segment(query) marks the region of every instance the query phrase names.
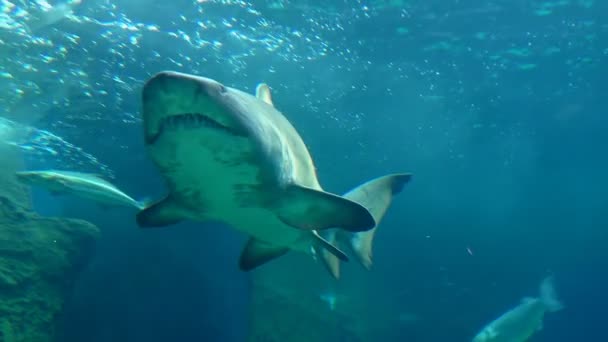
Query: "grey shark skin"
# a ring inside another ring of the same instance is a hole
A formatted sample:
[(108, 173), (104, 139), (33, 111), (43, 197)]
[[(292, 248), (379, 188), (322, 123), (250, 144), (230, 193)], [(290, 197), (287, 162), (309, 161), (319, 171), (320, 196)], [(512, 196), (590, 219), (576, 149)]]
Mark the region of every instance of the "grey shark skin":
[(94, 174), (69, 171), (55, 170), (40, 170), (36, 171), (20, 171), (16, 173), (17, 179), (25, 184), (41, 186), (54, 194), (71, 194), (81, 198), (89, 199), (105, 206), (123, 206), (141, 209), (145, 208), (145, 203), (135, 200), (112, 184)]
[(137, 214), (137, 222), (142, 227), (159, 227), (177, 223), (185, 219), (202, 222), (220, 221), (251, 236), (240, 257), (240, 269), (250, 270), (292, 250), (315, 254), (319, 248), (325, 249), (343, 261), (349, 260), (344, 253), (319, 236), (317, 230), (335, 227), (354, 232), (365, 231), (375, 227), (375, 219), (364, 206), (340, 196), (323, 191), (318, 181), (312, 159), (303, 141), (293, 126), (273, 105), (269, 89), (265, 84), (258, 85), (255, 96), (223, 85), (211, 79), (176, 72), (166, 71), (157, 74), (147, 81), (143, 90), (143, 121), (145, 142), (147, 153), (165, 179), (169, 191), (167, 197)]

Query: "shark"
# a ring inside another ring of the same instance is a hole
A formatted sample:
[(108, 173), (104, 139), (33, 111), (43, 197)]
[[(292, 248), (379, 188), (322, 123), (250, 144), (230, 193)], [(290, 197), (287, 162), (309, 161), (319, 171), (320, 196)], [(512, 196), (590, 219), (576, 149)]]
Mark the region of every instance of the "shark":
[(321, 187), (311, 155), (303, 140), (294, 127), (274, 105), (269, 86), (264, 83), (257, 85), (255, 95), (227, 86), (213, 79), (174, 71), (163, 71), (154, 75), (145, 82), (142, 93), (143, 128), (144, 142), (147, 154), (165, 181), (168, 192), (165, 196), (138, 213), (135, 219), (141, 228), (164, 227), (186, 220), (201, 222), (221, 222), (250, 236), (239, 257), (239, 268), (244, 271), (250, 271), (291, 251), (303, 252), (316, 258), (322, 250), (342, 261), (350, 260), (345, 253), (320, 235), (320, 231), (332, 228), (355, 233), (371, 230), (377, 225), (374, 216), (363, 204), (326, 191)]
[(69, 194), (94, 201), (104, 207), (117, 206), (131, 207), (140, 210), (145, 208), (147, 204), (146, 200), (139, 201), (134, 199), (119, 189), (114, 185), (95, 174), (60, 170), (30, 170), (16, 172), (16, 178), (24, 184), (40, 186), (48, 190), (53, 194)]

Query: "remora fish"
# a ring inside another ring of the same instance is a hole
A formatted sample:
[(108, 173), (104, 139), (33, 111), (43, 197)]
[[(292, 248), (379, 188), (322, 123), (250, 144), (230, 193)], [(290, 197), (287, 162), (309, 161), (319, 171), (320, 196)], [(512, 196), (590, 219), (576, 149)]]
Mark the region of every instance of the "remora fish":
[(71, 194), (75, 196), (92, 200), (102, 205), (113, 206), (120, 206), (133, 207), (141, 210), (147, 205), (142, 201), (138, 201), (132, 198), (107, 181), (93, 174), (69, 171), (51, 170), (45, 170), (43, 171), (24, 171), (16, 172), (17, 179), (26, 184), (40, 186), (45, 188), (54, 194)]
[(318, 181), (312, 159), (303, 141), (293, 126), (273, 105), (269, 88), (264, 84), (258, 85), (255, 96), (233, 88), (227, 87), (214, 80), (176, 72), (165, 71), (153, 76), (143, 87), (143, 118), (145, 142), (148, 154), (166, 180), (169, 191), (167, 197), (137, 214), (137, 222), (142, 227), (165, 226), (187, 219), (198, 221), (221, 221), (251, 236), (240, 256), (239, 266), (243, 270), (250, 270), (292, 250), (299, 251), (315, 255), (320, 247), (327, 250), (341, 260), (349, 260), (345, 254), (320, 236), (317, 230), (335, 227), (355, 232), (369, 230), (376, 225), (374, 218), (364, 206), (340, 196), (323, 191)]
[(521, 342), (528, 341), (532, 335), (543, 328), (543, 319), (546, 312), (555, 312), (563, 309), (562, 303), (558, 300), (554, 289), (552, 277), (546, 277), (540, 285), (540, 298), (534, 298), (527, 297), (522, 300), (521, 304), (508, 311), (485, 327), (474, 337), (473, 342)]
[[(335, 229), (328, 230), (325, 236), (328, 241), (339, 248), (344, 244), (348, 245), (362, 265), (369, 270), (372, 265), (372, 250), (373, 240), (379, 224), (384, 216), (390, 205), (394, 196), (400, 193), (405, 185), (411, 180), (411, 174), (392, 174), (373, 179), (355, 188), (343, 195), (343, 197), (359, 203), (368, 209), (374, 218), (376, 225), (373, 229), (362, 232), (348, 232), (343, 230)], [(322, 254), (326, 266), (331, 274), (337, 279), (340, 277), (340, 260), (333, 255), (324, 251)]]

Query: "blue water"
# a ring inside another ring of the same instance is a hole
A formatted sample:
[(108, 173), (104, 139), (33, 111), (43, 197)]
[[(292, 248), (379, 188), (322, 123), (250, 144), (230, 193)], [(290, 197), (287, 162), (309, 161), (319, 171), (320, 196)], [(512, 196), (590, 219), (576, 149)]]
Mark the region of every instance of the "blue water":
[[(36, 14), (36, 2), (3, 3), (5, 28), (0, 37), (5, 44), (0, 50), (1, 115), (29, 131), (11, 139), (24, 150), (30, 168), (61, 168), (102, 173), (123, 190), (137, 197), (159, 198), (166, 191), (159, 173), (145, 155), (140, 118), (141, 87), (147, 78), (165, 68), (209, 77), (252, 93), (259, 81), (271, 85), (275, 104), (297, 128), (312, 153), (323, 186), (339, 194), (368, 179), (391, 172), (412, 172), (415, 176), (390, 207), (374, 244), (374, 270), (368, 275), (387, 284), (380, 296), (400, 295), (405, 311), (420, 317), (414, 324), (394, 325), (394, 341), (469, 341), (482, 327), (527, 296), (537, 295), (538, 284), (546, 274), (553, 274), (565, 310), (547, 316), (534, 341), (608, 341), (605, 316), (608, 260), (607, 142), (608, 117), (604, 83), (608, 72), (608, 3), (600, 1), (331, 1), (195, 1), (86, 1), (65, 18), (33, 33), (27, 31), (21, 9)], [(164, 229), (142, 230), (136, 226), (132, 209), (104, 210), (90, 203), (33, 189), (35, 208), (42, 214), (83, 218), (97, 224), (102, 232), (93, 261), (79, 279), (62, 318), (61, 341), (244, 341), (247, 336), (251, 279), (235, 267), (245, 236), (221, 226), (188, 222)]]

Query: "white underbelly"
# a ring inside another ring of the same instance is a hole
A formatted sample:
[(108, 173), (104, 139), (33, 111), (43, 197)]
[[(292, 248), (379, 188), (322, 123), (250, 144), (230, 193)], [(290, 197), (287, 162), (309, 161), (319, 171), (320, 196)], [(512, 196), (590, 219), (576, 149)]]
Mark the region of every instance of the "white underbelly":
[(307, 232), (294, 228), (283, 223), (269, 210), (262, 208), (235, 208), (225, 207), (213, 214), (217, 219), (229, 225), (235, 229), (264, 242), (277, 246), (283, 246), (298, 250), (303, 249), (308, 236)]
[(273, 185), (260, 183), (260, 179), (274, 179), (268, 175), (261, 175), (265, 171), (251, 159), (250, 146), (235, 144), (219, 144), (214, 148), (202, 148), (198, 140), (202, 137), (192, 134), (186, 138), (182, 137), (178, 144), (167, 135), (163, 144), (157, 145), (152, 155), (156, 156), (155, 160), (173, 187), (172, 192), (179, 196), (179, 200), (188, 210), (190, 218), (197, 221), (218, 221), (226, 223), (235, 229), (272, 245), (288, 247), (295, 250), (308, 251), (311, 241), (311, 234), (284, 224), (270, 210), (265, 208), (264, 204), (272, 195), (269, 190)]

